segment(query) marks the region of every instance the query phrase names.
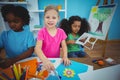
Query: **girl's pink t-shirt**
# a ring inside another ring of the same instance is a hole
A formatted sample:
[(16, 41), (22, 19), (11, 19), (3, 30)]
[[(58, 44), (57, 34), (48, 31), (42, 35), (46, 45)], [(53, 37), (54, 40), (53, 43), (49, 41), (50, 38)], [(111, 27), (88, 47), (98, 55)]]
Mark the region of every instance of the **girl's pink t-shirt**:
[(49, 58), (56, 58), (60, 57), (60, 47), (61, 41), (66, 39), (67, 37), (67, 36), (63, 30), (59, 28), (57, 28), (57, 32), (55, 36), (52, 36), (50, 35), (45, 27), (44, 27), (38, 31), (37, 41), (38, 40), (42, 40), (43, 42), (42, 46), (42, 50), (45, 56)]

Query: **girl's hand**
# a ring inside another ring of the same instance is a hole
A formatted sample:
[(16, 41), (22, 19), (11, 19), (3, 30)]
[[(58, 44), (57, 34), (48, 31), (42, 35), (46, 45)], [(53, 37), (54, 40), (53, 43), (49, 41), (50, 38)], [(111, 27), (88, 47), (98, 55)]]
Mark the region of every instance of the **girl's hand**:
[(55, 69), (53, 64), (48, 60), (44, 61), (43, 62), (43, 69), (48, 70), (50, 73), (50, 71)]
[(70, 60), (66, 57), (64, 57), (62, 58), (62, 62), (63, 62), (65, 66), (67, 66), (71, 64)]
[(75, 40), (69, 40), (68, 43), (71, 44), (75, 44)]

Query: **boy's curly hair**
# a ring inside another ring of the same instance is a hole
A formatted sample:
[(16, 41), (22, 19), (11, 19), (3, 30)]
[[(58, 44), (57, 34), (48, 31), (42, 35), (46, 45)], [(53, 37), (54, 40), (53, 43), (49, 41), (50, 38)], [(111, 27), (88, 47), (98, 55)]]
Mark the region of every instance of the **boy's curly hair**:
[(27, 9), (21, 6), (16, 6), (11, 4), (7, 4), (7, 5), (2, 6), (1, 10), (4, 21), (8, 21), (6, 19), (6, 15), (9, 13), (15, 14), (13, 15), (22, 19), (24, 23), (24, 25), (28, 25), (30, 21), (30, 17), (29, 13)]

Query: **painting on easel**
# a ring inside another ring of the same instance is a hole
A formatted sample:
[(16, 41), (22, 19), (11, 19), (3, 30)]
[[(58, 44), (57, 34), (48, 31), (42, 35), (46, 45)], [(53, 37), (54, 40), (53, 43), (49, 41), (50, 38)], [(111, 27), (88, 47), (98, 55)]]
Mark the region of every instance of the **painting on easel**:
[(112, 18), (114, 14), (116, 8), (116, 4), (113, 4), (109, 5), (97, 6), (93, 6), (90, 13), (89, 20), (88, 20), (90, 24), (91, 28), (91, 29), (90, 33), (99, 39), (104, 40), (105, 40), (110, 26), (110, 24), (112, 20)]

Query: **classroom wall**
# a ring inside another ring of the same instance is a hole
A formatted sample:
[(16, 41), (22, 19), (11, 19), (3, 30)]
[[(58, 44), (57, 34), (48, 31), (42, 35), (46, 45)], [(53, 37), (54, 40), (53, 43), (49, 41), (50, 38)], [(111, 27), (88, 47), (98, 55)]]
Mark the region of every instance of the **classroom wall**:
[[(78, 15), (84, 18), (88, 19), (89, 17), (90, 11), (93, 5), (94, 6), (95, 6), (97, 1), (98, 0), (67, 0), (67, 18), (68, 18), (73, 15)], [(110, 40), (120, 40), (120, 30), (119, 32), (120, 28), (120, 0), (114, 0), (115, 2), (116, 4), (117, 2), (117, 7), (112, 20), (109, 30), (107, 39)], [(40, 0), (41, 3), (39, 7), (40, 7), (42, 3), (43, 6), (42, 1), (44, 2), (46, 0)], [(98, 5), (102, 5), (104, 0), (101, 0), (100, 4)], [(110, 0), (108, 0), (109, 2), (110, 5)], [(23, 6), (27, 7), (24, 5), (23, 5)], [(57, 2), (56, 3), (57, 5)]]
[[(114, 14), (113, 19), (110, 26), (108, 35), (108, 39), (113, 40), (113, 39), (117, 39), (118, 40), (119, 39), (120, 41), (120, 0), (118, 0), (116, 1), (117, 5), (116, 12)], [(118, 1), (118, 2), (117, 3), (117, 1)]]
[[(82, 17), (87, 19), (88, 20), (91, 8), (96, 5), (97, 0), (67, 0), (67, 18), (68, 18), (73, 15), (78, 15)], [(114, 0), (115, 2), (116, 4), (117, 2), (117, 7), (112, 20), (108, 33), (107, 39), (110, 40), (120, 40), (120, 30), (119, 32), (120, 28), (120, 0)], [(38, 0), (40, 1), (39, 6), (40, 4), (39, 8), (40, 7), (42, 6), (40, 5), (45, 5), (41, 2), (45, 2), (43, 3), (47, 4), (47, 0)], [(101, 0), (100, 4), (98, 5), (102, 5), (104, 0)], [(110, 0), (108, 0), (108, 4), (110, 4)], [(55, 3), (56, 0), (51, 1)], [(58, 3), (57, 1), (56, 4)], [(63, 4), (62, 6), (64, 7)]]
[[(67, 4), (67, 18), (68, 18), (73, 15), (79, 15), (80, 16), (88, 19), (89, 18), (89, 14), (92, 6), (95, 5), (97, 0), (90, 0), (92, 1), (86, 0), (69, 0)], [(74, 6), (73, 7), (73, 5), (74, 5)]]
[[(87, 19), (89, 18), (90, 11), (92, 6), (96, 5), (97, 0), (68, 0), (67, 7), (67, 18), (68, 18), (73, 15), (78, 15)], [(120, 40), (120, 30), (119, 32), (120, 28), (120, 0), (115, 0), (115, 3), (117, 3), (117, 7), (113, 17), (113, 19), (110, 26), (108, 34), (108, 40)], [(103, 0), (101, 0), (100, 4), (98, 5), (102, 5), (103, 4)], [(109, 2), (108, 3), (110, 4), (110, 0), (108, 0)]]

